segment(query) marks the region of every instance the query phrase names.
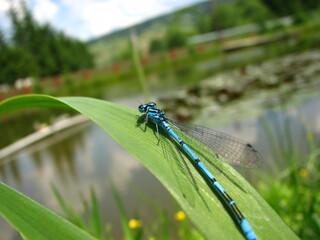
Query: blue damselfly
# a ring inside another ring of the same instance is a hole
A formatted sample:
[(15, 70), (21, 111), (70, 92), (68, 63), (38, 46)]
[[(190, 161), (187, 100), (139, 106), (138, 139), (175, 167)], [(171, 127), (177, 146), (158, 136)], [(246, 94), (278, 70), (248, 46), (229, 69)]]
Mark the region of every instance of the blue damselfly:
[(198, 156), (194, 153), (186, 143), (185, 144), (174, 130), (176, 129), (186, 133), (197, 140), (202, 142), (214, 151), (218, 155), (222, 157), (232, 164), (249, 167), (257, 167), (261, 166), (262, 162), (261, 156), (251, 145), (229, 135), (210, 129), (189, 124), (183, 124), (167, 117), (163, 110), (157, 109), (156, 103), (152, 102), (140, 105), (138, 108), (145, 118), (145, 123), (147, 123), (149, 119), (155, 124), (159, 140), (159, 131), (158, 126), (160, 126), (168, 136), (172, 140), (180, 145), (192, 160), (194, 160), (195, 164), (200, 170), (209, 180), (212, 185), (220, 194), (223, 199), (229, 207), (237, 222), (240, 226), (245, 237), (249, 240), (253, 240), (257, 239), (256, 236), (249, 223), (238, 208), (234, 200), (229, 195), (203, 163), (199, 160)]

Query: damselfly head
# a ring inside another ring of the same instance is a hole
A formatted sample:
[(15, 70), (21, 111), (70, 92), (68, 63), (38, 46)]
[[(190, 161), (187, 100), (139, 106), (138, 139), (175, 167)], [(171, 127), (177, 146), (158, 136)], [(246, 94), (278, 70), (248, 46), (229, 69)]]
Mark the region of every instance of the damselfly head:
[(149, 103), (140, 105), (138, 108), (139, 112), (144, 113), (142, 112), (146, 112), (148, 108), (156, 108), (157, 104), (156, 106), (156, 103), (152, 102)]
[(144, 113), (142, 112), (146, 112), (146, 104), (141, 104), (138, 108), (139, 112)]

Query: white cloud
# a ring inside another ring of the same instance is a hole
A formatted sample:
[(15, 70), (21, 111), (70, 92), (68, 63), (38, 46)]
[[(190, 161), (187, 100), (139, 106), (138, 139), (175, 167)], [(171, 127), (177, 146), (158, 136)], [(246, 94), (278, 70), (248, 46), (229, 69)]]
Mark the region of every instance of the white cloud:
[(51, 1), (49, 0), (35, 0), (34, 3), (33, 12), (35, 19), (36, 19), (41, 22), (48, 22), (53, 20), (58, 10), (58, 6)]
[[(55, 27), (64, 31), (68, 34), (85, 40), (90, 38), (97, 37), (117, 29), (130, 26), (138, 23), (150, 18), (172, 11), (176, 8), (188, 5), (200, 0), (27, 0), (27, 3), (37, 20), (41, 22), (49, 21)], [(8, 4), (0, 4), (0, 12), (4, 11), (8, 8)], [(19, 0), (10, 0), (16, 3)]]
[[(77, 14), (84, 22), (83, 31), (89, 30), (87, 31), (88, 36), (98, 36), (115, 30), (133, 25), (155, 16), (171, 11), (176, 4), (174, 1), (168, 2), (156, 0), (138, 0), (134, 1), (122, 0), (112, 0), (104, 1), (94, 0), (96, 1), (82, 0), (78, 1), (72, 0), (62, 0), (67, 5), (69, 5), (72, 10), (73, 14)], [(190, 0), (195, 1), (197, 0)]]
[(10, 6), (10, 5), (8, 1), (2, 1), (0, 5), (0, 12), (4, 12), (8, 10)]

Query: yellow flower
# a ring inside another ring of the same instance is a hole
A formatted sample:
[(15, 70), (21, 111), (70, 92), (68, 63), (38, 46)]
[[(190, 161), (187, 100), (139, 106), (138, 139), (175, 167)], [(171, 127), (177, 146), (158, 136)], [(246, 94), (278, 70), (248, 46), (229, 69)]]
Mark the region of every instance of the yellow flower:
[(131, 219), (128, 224), (129, 226), (129, 228), (134, 229), (142, 227), (142, 221), (140, 220), (135, 219)]
[(149, 238), (149, 240), (158, 240), (154, 237), (150, 237), (152, 238)]
[(308, 176), (309, 173), (307, 169), (301, 169), (300, 171), (300, 175), (301, 177), (305, 177)]
[(175, 215), (175, 218), (177, 221), (181, 221), (185, 219), (186, 218), (186, 214), (182, 211), (178, 211)]

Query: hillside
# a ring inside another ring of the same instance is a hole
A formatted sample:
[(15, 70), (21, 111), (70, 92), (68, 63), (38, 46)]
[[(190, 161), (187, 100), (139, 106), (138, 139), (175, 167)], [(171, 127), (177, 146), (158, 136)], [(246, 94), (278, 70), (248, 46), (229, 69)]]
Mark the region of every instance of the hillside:
[(132, 52), (129, 38), (131, 30), (135, 32), (139, 40), (138, 44), (143, 56), (148, 57), (150, 53), (162, 52), (168, 49), (180, 48), (184, 46), (190, 37), (197, 35), (231, 28), (248, 24), (259, 23), (261, 24), (275, 16), (265, 5), (261, 0), (253, 0), (249, 1), (243, 0), (212, 0), (200, 2), (194, 5), (148, 20), (144, 22), (128, 28), (120, 30), (90, 41), (89, 44), (91, 52), (94, 54), (96, 66), (101, 67), (106, 66), (119, 61), (126, 61), (131, 58)]
[(119, 30), (98, 38), (89, 41), (89, 46), (95, 57), (96, 66), (101, 67), (111, 63), (118, 56), (122, 54), (128, 54), (128, 49), (130, 45), (129, 36), (131, 30), (133, 29), (139, 37), (140, 42), (139, 43), (142, 49), (146, 49), (151, 39), (162, 37), (165, 33), (167, 26), (174, 24), (174, 25), (178, 25), (181, 30), (190, 33), (194, 32), (196, 28), (194, 19), (199, 15), (210, 14), (212, 7), (212, 1), (204, 1), (168, 14), (163, 15), (150, 19), (144, 22), (128, 28)]

